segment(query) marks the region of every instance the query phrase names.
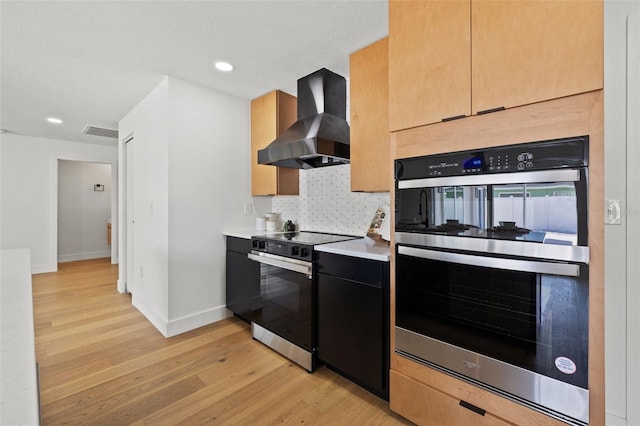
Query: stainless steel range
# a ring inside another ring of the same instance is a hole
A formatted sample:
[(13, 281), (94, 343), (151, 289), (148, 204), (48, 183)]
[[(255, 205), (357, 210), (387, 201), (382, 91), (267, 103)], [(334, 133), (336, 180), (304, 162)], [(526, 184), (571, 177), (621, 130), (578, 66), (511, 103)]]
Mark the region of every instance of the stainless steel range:
[(317, 293), (314, 266), (314, 246), (329, 243), (352, 239), (357, 237), (303, 231), (298, 232), (276, 233), (252, 237), (252, 251), (247, 255), (250, 259), (260, 263), (260, 295), (252, 304), (252, 333), (253, 337), (295, 362), (311, 373), (316, 369), (317, 329), (317, 318), (315, 297)]

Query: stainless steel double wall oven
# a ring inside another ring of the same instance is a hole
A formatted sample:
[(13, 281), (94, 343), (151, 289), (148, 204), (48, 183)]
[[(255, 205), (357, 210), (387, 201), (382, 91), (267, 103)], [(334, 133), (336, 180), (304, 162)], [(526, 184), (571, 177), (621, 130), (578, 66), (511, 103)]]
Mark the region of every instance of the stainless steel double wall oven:
[(589, 253), (587, 229), (588, 136), (554, 140), (395, 160), (395, 189), (396, 311), (395, 352), (571, 423), (586, 424), (589, 420), (588, 364), (588, 275)]

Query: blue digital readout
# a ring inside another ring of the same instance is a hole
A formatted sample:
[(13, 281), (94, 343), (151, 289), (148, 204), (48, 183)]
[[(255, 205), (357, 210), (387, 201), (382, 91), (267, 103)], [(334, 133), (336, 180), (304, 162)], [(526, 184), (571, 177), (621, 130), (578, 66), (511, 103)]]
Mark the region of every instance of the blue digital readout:
[(463, 169), (465, 170), (472, 169), (480, 169), (484, 167), (484, 161), (482, 157), (478, 156), (467, 159), (467, 160), (464, 161), (463, 165)]

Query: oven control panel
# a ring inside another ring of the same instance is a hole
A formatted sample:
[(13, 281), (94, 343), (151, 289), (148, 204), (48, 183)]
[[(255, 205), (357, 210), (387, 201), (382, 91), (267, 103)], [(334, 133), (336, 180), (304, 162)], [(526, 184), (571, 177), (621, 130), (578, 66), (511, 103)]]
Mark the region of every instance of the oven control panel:
[(305, 245), (288, 242), (276, 241), (264, 239), (258, 239), (254, 238), (252, 241), (252, 249), (258, 251), (281, 256), (291, 258), (308, 261), (312, 261), (312, 247)]
[(588, 136), (582, 136), (555, 140), (504, 146), (468, 151), (455, 152), (396, 160), (396, 179), (401, 180), (482, 174), (505, 173), (572, 167), (585, 167), (588, 163)]

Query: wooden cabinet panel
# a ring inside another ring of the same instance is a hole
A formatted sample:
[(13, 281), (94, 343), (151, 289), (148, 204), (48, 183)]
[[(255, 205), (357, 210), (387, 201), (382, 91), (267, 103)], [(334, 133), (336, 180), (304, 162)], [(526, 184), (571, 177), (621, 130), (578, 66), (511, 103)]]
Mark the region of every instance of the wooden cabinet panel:
[(603, 88), (603, 2), (590, 0), (565, 1), (513, 0), (472, 0), (472, 104), (473, 113), (499, 107), (507, 108), (597, 90)]
[(391, 168), (388, 119), (388, 38), (384, 38), (350, 55), (350, 125), (351, 191), (376, 192), (387, 192), (391, 190)]
[(487, 412), (481, 407), (477, 407), (461, 401), (437, 390), (396, 372), (391, 369), (390, 374), (390, 383), (391, 391), (390, 408), (418, 425), (441, 426), (469, 425), (480, 426), (504, 426), (513, 424), (501, 419)]
[(295, 97), (284, 92), (274, 91), (252, 100), (251, 105), (251, 181), (252, 195), (297, 195), (299, 191), (298, 170), (267, 165), (261, 165), (257, 163), (257, 151), (264, 148), (296, 121), (297, 115), (297, 105)]
[(471, 113), (471, 52), (470, 1), (395, 1), (389, 2), (389, 122), (391, 132), (441, 121), (442, 119)]

